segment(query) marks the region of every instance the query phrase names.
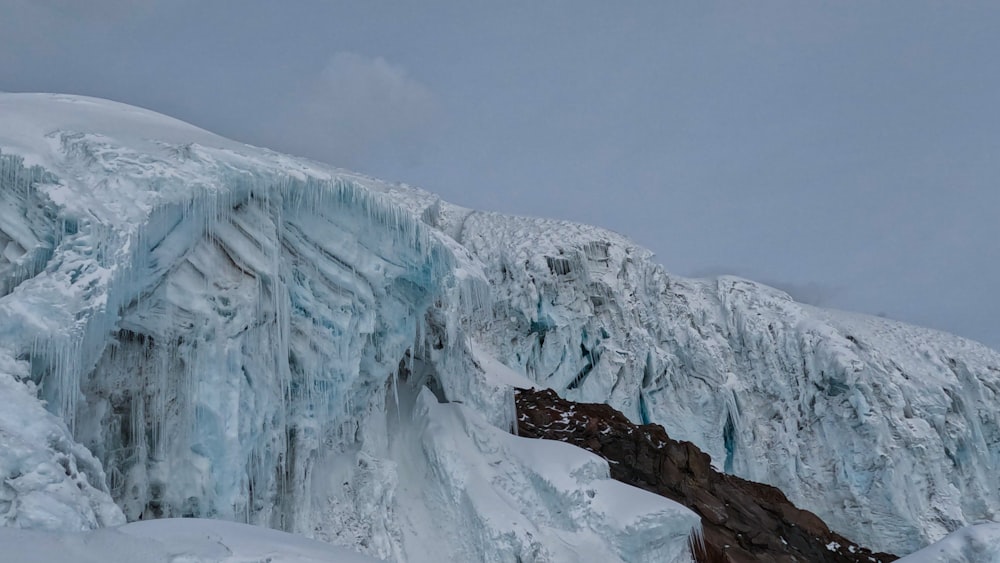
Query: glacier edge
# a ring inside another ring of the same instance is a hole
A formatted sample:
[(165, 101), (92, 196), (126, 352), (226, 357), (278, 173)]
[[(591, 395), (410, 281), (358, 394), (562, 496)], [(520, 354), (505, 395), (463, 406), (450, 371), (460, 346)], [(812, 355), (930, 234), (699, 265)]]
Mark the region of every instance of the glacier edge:
[[(436, 398), (470, 405), (463, 427), (478, 429), (474, 441), (498, 440), (513, 423), (510, 387), (491, 381), (471, 353), (466, 327), (490, 299), (481, 266), (463, 247), (408, 212), (376, 181), (234, 143), (152, 113), (97, 100), (64, 96), (0, 95), (0, 115), (15, 115), (14, 127), (0, 134), (0, 159), (4, 216), (18, 219), (2, 226), (6, 250), (0, 263), (0, 334), (18, 363), (22, 402), (33, 387), (74, 436), (101, 460), (73, 443), (100, 483), (87, 510), (108, 512), (104, 518), (52, 520), (50, 528), (77, 529), (146, 518), (206, 516), (265, 525), (358, 548), (371, 555), (412, 561), (401, 517), (410, 507), (400, 504), (400, 460), (393, 458), (392, 433), (405, 418), (405, 401), (425, 387), (435, 390), (435, 402), (423, 395), (424, 413), (437, 412)], [(572, 532), (606, 560), (650, 560), (654, 557), (687, 558), (687, 539), (698, 522), (688, 510), (658, 497), (644, 517), (619, 521), (621, 510), (578, 508), (577, 520), (544, 523), (544, 510), (522, 524), (529, 534), (507, 534), (507, 524), (480, 517), (481, 529), (462, 528), (444, 544), (475, 558), (511, 559), (518, 552), (542, 562), (582, 560), (559, 539)], [(664, 528), (650, 549), (608, 542), (616, 528), (655, 525)], [(545, 482), (518, 476), (533, 469), (515, 462), (504, 470), (526, 494), (547, 495)], [(459, 462), (440, 449), (443, 429), (407, 462)], [(502, 549), (484, 543), (482, 533), (508, 538)], [(50, 122), (72, 115), (72, 128)]]
[[(490, 471), (446, 455), (460, 449), (479, 459), (510, 446), (492, 431), (512, 425), (509, 382), (528, 378), (573, 400), (608, 403), (636, 422), (659, 422), (676, 439), (693, 441), (727, 472), (780, 487), (796, 504), (820, 514), (835, 530), (880, 550), (908, 553), (966, 524), (998, 518), (1000, 469), (1000, 354), (967, 340), (878, 318), (808, 307), (771, 288), (735, 277), (695, 280), (669, 275), (643, 249), (614, 233), (588, 226), (463, 209), (406, 185), (390, 185), (327, 166), (242, 145), (152, 112), (79, 96), (0, 94), (0, 343), (0, 371), (9, 396), (23, 402), (35, 388), (50, 410), (44, 432), (71, 440), (45, 454), (52, 469), (68, 454), (92, 486), (70, 496), (48, 527), (91, 527), (119, 521), (112, 495), (129, 518), (198, 515), (249, 521), (361, 548), (371, 555), (401, 559), (420, 549), (406, 523), (420, 520), (418, 507), (442, 501), (414, 494), (413, 467), (453, 468), (433, 476), (442, 490), (462, 490), (465, 474), (493, 483)], [(536, 514), (535, 524), (565, 526), (544, 534), (547, 558), (573, 557), (555, 547), (568, 530), (586, 520), (586, 541), (613, 536), (620, 523), (594, 507), (571, 525)], [(478, 554), (484, 535), (441, 536), (452, 553)], [(523, 533), (497, 533), (508, 554), (535, 552)], [(540, 484), (519, 461), (506, 483)], [(38, 488), (77, 486), (49, 470)], [(682, 536), (682, 517), (661, 506), (665, 525)], [(469, 495), (455, 523), (483, 514)], [(420, 434), (399, 425), (413, 419), (442, 430)], [(593, 551), (631, 558), (630, 548), (602, 546)], [(462, 433), (445, 434), (440, 419), (461, 421)], [(10, 419), (1, 428), (22, 432)]]

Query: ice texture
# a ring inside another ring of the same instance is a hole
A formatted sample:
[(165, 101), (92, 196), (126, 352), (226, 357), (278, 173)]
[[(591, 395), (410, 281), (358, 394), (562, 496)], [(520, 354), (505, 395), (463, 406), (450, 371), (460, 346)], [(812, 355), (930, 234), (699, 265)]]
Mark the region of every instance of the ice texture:
[(661, 423), (673, 438), (692, 441), (711, 456), (719, 469), (780, 487), (794, 503), (819, 514), (833, 529), (862, 544), (894, 553), (909, 553), (966, 524), (1000, 517), (1000, 354), (977, 343), (946, 334), (876, 317), (820, 309), (800, 304), (781, 291), (740, 278), (690, 279), (670, 275), (652, 261), (650, 253), (613, 232), (572, 223), (473, 211), (429, 200), (415, 191), (399, 189), (396, 196), (435, 208), (435, 224), (479, 257), (494, 289), (491, 316), (481, 321), (475, 337), (499, 360), (571, 400), (608, 403), (639, 423)]
[[(439, 404), (426, 388), (416, 398), (410, 424), (396, 435), (397, 459), (412, 460), (400, 466), (401, 482), (397, 495), (411, 500), (399, 503), (408, 554), (422, 560), (503, 562), (507, 561), (668, 563), (692, 560), (688, 543), (692, 531), (700, 527), (699, 518), (685, 507), (654, 494), (611, 479), (607, 460), (563, 442), (520, 438), (490, 425), (464, 404)], [(492, 549), (484, 554), (479, 546), (485, 541)]]
[(22, 383), (28, 376), (28, 363), (15, 361), (5, 350), (0, 349), (0, 527), (26, 528), (44, 530), (83, 530), (124, 523), (124, 515), (114, 503), (105, 486), (105, 476), (100, 464), (87, 449), (75, 441), (63, 422), (45, 410), (34, 394), (32, 385)]
[[(170, 118), (121, 104), (73, 96), (0, 94), (0, 338), (19, 398), (37, 392), (75, 439), (64, 451), (92, 451), (100, 464), (76, 453), (86, 466), (105, 467), (108, 489), (127, 517), (204, 516), (256, 523), (355, 547), (377, 557), (421, 561), (432, 551), (503, 560), (537, 552), (537, 560), (572, 558), (564, 542), (582, 542), (610, 560), (674, 556), (691, 525), (670, 502), (633, 513), (610, 511), (600, 501), (577, 503), (567, 520), (566, 503), (607, 486), (597, 473), (570, 486), (522, 454), (536, 447), (498, 436), (513, 423), (510, 385), (532, 381), (574, 400), (607, 402), (637, 422), (661, 423), (672, 437), (698, 444), (721, 470), (780, 487), (794, 503), (818, 514), (836, 531), (879, 550), (907, 554), (971, 522), (997, 520), (1000, 503), (1000, 354), (969, 340), (888, 320), (809, 307), (779, 291), (741, 278), (688, 279), (667, 274), (646, 249), (598, 227), (463, 209), (416, 188), (389, 184), (312, 162), (234, 143)], [(103, 480), (65, 506), (104, 507)], [(542, 512), (519, 506), (520, 520), (495, 499), (537, 499)], [(646, 553), (624, 540), (629, 530), (649, 539)], [(425, 527), (438, 519), (460, 527), (447, 533)], [(557, 460), (564, 451), (541, 445)], [(665, 529), (651, 536), (657, 518)], [(102, 523), (84, 516), (84, 527)]]
[(19, 406), (10, 421), (29, 415), (61, 431), (59, 444), (25, 448), (40, 465), (72, 455), (66, 477), (82, 485), (67, 492), (61, 481), (6, 493), (12, 506), (24, 506), (40, 488), (43, 500), (69, 506), (47, 525), (24, 519), (43, 510), (22, 511), (13, 524), (69, 530), (154, 518), (205, 517), (262, 525), (356, 548), (372, 556), (399, 561), (440, 561), (443, 553), (471, 561), (668, 561), (689, 559), (688, 539), (699, 524), (693, 513), (675, 503), (610, 481), (604, 463), (584, 452), (567, 453), (566, 445), (520, 441), (507, 434), (514, 423), (511, 383), (519, 378), (473, 342), (471, 330), (490, 309), (490, 287), (481, 263), (452, 237), (434, 227), (433, 210), (417, 209), (385, 184), (338, 169), (231, 142), (165, 116), (107, 101), (72, 96), (3, 94), (0, 103), (0, 343), (20, 364), (6, 383)]
[(929, 546), (900, 559), (898, 563), (1000, 563), (1000, 523), (984, 523), (961, 528)]

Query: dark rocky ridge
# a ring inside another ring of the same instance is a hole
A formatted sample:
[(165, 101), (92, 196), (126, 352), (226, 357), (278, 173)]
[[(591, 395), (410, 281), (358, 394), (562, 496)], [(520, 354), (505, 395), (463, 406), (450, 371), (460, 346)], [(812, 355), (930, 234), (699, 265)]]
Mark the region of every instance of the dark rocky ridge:
[(516, 397), (519, 436), (564, 441), (588, 450), (608, 460), (613, 478), (674, 500), (692, 509), (703, 518), (704, 546), (694, 546), (698, 562), (715, 563), (773, 562), (778, 563), (882, 563), (897, 560), (895, 555), (873, 552), (832, 531), (814, 513), (796, 508), (779, 489), (719, 472), (712, 468), (710, 457), (690, 442), (680, 442), (669, 438), (662, 426), (654, 424), (638, 426), (608, 405), (575, 403), (561, 399), (553, 390), (518, 390)]

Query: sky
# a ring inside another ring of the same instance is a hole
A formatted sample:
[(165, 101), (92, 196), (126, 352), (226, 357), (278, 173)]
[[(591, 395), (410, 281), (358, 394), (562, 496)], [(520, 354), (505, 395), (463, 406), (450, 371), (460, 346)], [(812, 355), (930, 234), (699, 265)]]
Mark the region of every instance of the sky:
[(725, 2), (544, 0), (387, 2), (211, 0), (0, 0), (0, 90), (61, 92), (104, 97), (156, 110), (229, 137), (425, 188), (465, 207), (594, 223), (621, 233), (652, 250), (668, 271), (683, 275), (737, 274), (779, 287), (805, 302), (894, 318), (959, 334), (1000, 348), (1000, 2), (933, 2), (918, 0), (871, 2)]

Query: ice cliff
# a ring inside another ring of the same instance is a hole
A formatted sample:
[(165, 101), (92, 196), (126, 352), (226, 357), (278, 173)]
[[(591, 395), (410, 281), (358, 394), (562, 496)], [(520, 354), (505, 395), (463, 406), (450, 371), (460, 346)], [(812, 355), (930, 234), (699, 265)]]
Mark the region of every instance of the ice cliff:
[(619, 235), (589, 226), (471, 211), (438, 202), (430, 204), (435, 224), (469, 249), (482, 263), (493, 288), (492, 316), (480, 323), (475, 335), (498, 359), (574, 401), (609, 403), (638, 423), (661, 423), (671, 437), (696, 443), (726, 472), (779, 487), (794, 503), (819, 515), (835, 530), (860, 543), (900, 555), (911, 552), (968, 523), (1000, 518), (1000, 354), (973, 341), (880, 318), (799, 305), (781, 291), (740, 278), (687, 279), (667, 274), (645, 251)]
[(675, 503), (611, 480), (606, 461), (562, 444), (535, 443), (508, 434), (513, 421), (512, 375), (470, 344), (471, 321), (489, 306), (489, 285), (478, 259), (395, 201), (383, 183), (230, 141), (161, 115), (111, 102), (73, 96), (0, 95), (0, 394), (18, 409), (0, 415), (2, 489), (0, 515), (7, 526), (74, 530), (160, 517), (209, 517), (263, 525), (353, 547), (376, 557), (402, 561), (668, 561), (689, 559), (688, 542), (698, 518)]
[(1000, 355), (970, 341), (881, 319), (806, 307), (773, 289), (741, 279), (691, 280), (669, 275), (642, 249), (612, 232), (569, 223), (469, 211), (404, 185), (390, 185), (326, 166), (235, 143), (161, 115), (111, 102), (71, 96), (2, 94), (0, 98), (0, 398), (20, 410), (0, 413), (0, 440), (23, 445), (0, 454), (0, 517), (7, 526), (81, 529), (146, 518), (196, 516), (245, 521), (303, 534), (393, 560), (660, 561), (685, 558), (694, 515), (678, 505), (609, 480), (605, 461), (560, 444), (530, 444), (505, 432), (514, 423), (511, 383), (536, 382), (574, 400), (609, 403), (637, 422), (661, 423), (672, 437), (696, 443), (726, 472), (774, 485), (852, 540), (897, 554), (913, 551), (967, 523), (997, 518), (1000, 475)]

